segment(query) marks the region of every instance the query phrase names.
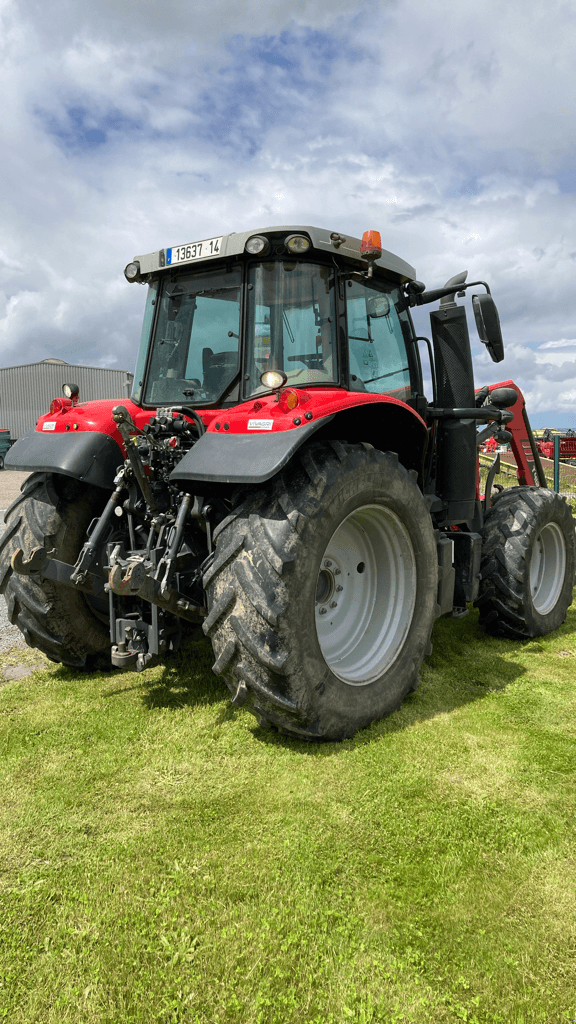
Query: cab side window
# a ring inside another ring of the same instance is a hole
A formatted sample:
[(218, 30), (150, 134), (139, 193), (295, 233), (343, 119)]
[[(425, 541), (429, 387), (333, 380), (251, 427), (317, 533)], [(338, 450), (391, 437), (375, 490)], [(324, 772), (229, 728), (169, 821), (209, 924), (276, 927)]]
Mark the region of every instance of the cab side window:
[(350, 373), (370, 392), (390, 394), (403, 400), (411, 396), (410, 372), (404, 336), (397, 307), (398, 289), (365, 282), (349, 281), (346, 291), (349, 347)]

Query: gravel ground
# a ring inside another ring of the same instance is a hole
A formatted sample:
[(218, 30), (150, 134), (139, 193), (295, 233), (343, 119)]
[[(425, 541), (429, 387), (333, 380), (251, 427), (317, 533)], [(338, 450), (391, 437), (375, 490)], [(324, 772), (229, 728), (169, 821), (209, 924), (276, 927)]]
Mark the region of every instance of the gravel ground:
[(7, 615), (7, 611), (6, 604), (3, 597), (0, 600), (0, 654), (6, 653), (16, 648), (27, 649), (27, 646), (19, 629), (15, 626), (10, 624)]

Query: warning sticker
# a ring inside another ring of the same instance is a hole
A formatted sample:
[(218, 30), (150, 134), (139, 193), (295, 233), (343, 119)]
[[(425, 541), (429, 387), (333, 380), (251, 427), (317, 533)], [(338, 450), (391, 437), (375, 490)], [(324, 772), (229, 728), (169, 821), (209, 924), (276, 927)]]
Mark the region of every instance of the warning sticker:
[(48, 422), (44, 422), (42, 429), (45, 431), (54, 431), (56, 426), (56, 422), (54, 421), (46, 421)]

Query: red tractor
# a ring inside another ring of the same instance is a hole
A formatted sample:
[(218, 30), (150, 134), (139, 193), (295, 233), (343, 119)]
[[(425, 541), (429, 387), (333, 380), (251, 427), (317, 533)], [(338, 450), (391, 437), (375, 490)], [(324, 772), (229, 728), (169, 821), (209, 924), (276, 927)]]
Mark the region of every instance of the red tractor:
[(499, 448), (498, 442), (495, 437), (492, 436), (487, 438), (487, 439), (481, 447), (481, 451), (485, 454), (493, 454), (497, 452)]
[[(376, 231), (361, 240), (313, 227), (276, 227), (207, 239), (138, 257), (124, 271), (128, 281), (149, 286), (132, 400), (82, 402), (73, 383), (9, 452), (6, 467), (33, 472), (9, 511), (0, 548), (0, 589), (27, 642), (58, 662), (86, 669), (103, 659), (115, 666), (141, 669), (175, 649), (189, 624), (200, 624), (214, 646), (214, 672), (225, 679), (235, 705), (245, 704), (260, 722), (301, 738), (339, 740), (394, 711), (415, 686), (437, 616), (463, 616), (474, 601), (487, 631), (519, 640), (554, 631), (564, 622), (572, 597), (575, 566), (574, 524), (570, 507), (547, 488), (521, 394), (511, 380), (475, 391), (465, 307), (455, 301), (471, 285), (461, 273), (441, 288), (427, 292), (410, 265), (382, 248)], [(478, 447), (489, 437), (512, 445), (519, 485), (491, 496), (497, 455), (482, 496), (478, 486)], [(496, 363), (504, 357), (498, 315), (487, 285), (473, 281), (482, 291), (471, 297), (479, 335)], [(432, 341), (415, 336), (410, 308), (437, 300), (441, 305), (430, 313)], [(419, 342), (426, 346), (433, 400), (425, 397)]]
[[(559, 436), (559, 457), (561, 461), (572, 465), (576, 465), (576, 430), (569, 430)], [(554, 458), (554, 435), (556, 432), (546, 429), (539, 440), (537, 440), (537, 447), (540, 454), (544, 457), (551, 460)]]

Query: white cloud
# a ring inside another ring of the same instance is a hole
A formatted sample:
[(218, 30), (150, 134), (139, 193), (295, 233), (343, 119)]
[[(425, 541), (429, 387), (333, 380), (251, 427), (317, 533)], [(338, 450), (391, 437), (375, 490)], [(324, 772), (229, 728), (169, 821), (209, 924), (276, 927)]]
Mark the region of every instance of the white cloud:
[(559, 348), (566, 349), (576, 350), (576, 339), (567, 339), (563, 338), (558, 340), (546, 342), (540, 346), (540, 350), (561, 349)]
[(575, 345), (570, 354), (557, 352), (546, 352), (544, 353), (537, 349), (534, 354), (535, 362), (540, 365), (564, 367), (568, 373), (572, 368), (572, 375), (576, 375), (576, 347)]
[[(481, 351), (476, 358), (479, 373), (517, 375), (537, 403), (553, 410), (575, 384), (553, 378), (571, 363), (576, 314), (574, 275), (576, 268), (574, 138), (576, 12), (571, 4), (553, 0), (544, 8), (522, 2), (446, 5), (443, 0), (388, 0), (351, 7), (348, 0), (243, 0), (136, 2), (62, 0), (56, 7), (23, 0), (2, 6), (0, 79), (5, 97), (0, 133), (4, 157), (0, 252), (0, 344), (4, 365), (48, 355), (133, 366), (144, 297), (143, 289), (125, 285), (121, 269), (135, 255), (186, 239), (274, 223), (314, 223), (359, 235), (367, 226), (381, 229), (384, 245), (408, 260), (431, 288), (467, 267), (470, 279), (488, 280), (499, 307), (507, 349), (505, 369), (492, 366)], [(427, 312), (417, 313), (418, 332), (428, 331)]]

